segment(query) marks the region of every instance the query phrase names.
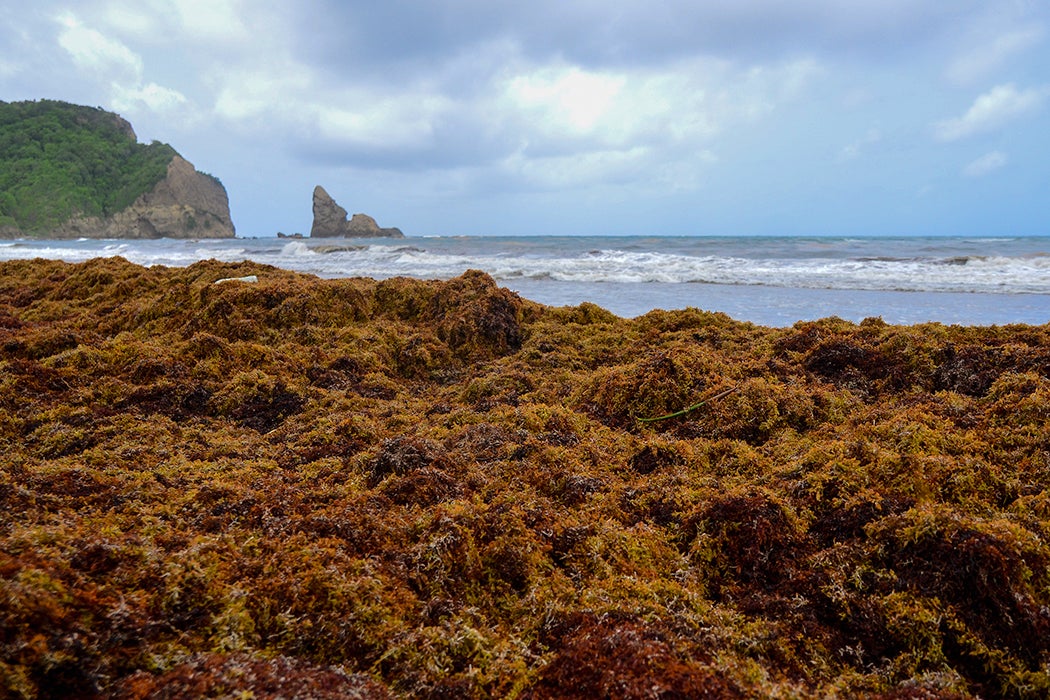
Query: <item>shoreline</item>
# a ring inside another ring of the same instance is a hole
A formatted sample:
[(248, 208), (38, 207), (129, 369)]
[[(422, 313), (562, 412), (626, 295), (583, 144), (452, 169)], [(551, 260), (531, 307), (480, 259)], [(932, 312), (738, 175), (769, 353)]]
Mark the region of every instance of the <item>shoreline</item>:
[[(100, 255), (122, 255), (136, 264), (186, 266), (211, 257), (233, 263), (245, 259), (333, 279), (353, 277), (384, 279), (402, 275), (420, 279), (452, 279), (470, 268), (484, 269), (500, 283), (542, 303), (565, 306), (591, 301), (629, 318), (654, 309), (699, 308), (726, 312), (736, 319), (784, 328), (798, 321), (834, 316), (857, 322), (872, 316), (900, 324), (935, 322), (966, 325), (1042, 324), (1050, 320), (1050, 275), (1047, 239), (1011, 239), (999, 241), (935, 238), (889, 240), (765, 238), (753, 243), (743, 238), (569, 238), (417, 237), (392, 244), (354, 238), (312, 245), (308, 240), (254, 239), (183, 241), (80, 241), (0, 245), (0, 258), (44, 257), (77, 261)], [(884, 290), (913, 289), (919, 291), (871, 291), (870, 285)]]
[[(924, 323), (941, 323), (945, 325), (988, 326), (1021, 324), (1040, 325), (1050, 322), (1050, 294), (1021, 293), (993, 295), (975, 292), (892, 291), (789, 288), (774, 286), (691, 283), (678, 283), (673, 286), (683, 304), (670, 310), (690, 307), (725, 313), (736, 320), (771, 327), (789, 327), (800, 321), (812, 321), (834, 316), (856, 323), (868, 318), (880, 318), (893, 325), (912, 325)], [(660, 307), (654, 305), (673, 294), (667, 290), (671, 285), (616, 283), (595, 283), (589, 295), (578, 284), (549, 281), (499, 280), (500, 284), (535, 301), (553, 306), (596, 303), (624, 318), (635, 318)]]

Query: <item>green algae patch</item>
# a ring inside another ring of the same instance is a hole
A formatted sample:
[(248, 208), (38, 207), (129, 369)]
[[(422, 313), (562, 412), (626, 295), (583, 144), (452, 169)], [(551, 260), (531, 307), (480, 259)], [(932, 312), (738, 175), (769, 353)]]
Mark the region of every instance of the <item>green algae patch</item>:
[(833, 318), (771, 330), (692, 308), (624, 320), (592, 304), (551, 309), (520, 298), (476, 270), (447, 282), (409, 280), (323, 280), (252, 263), (201, 262), (183, 269), (143, 268), (115, 257), (74, 264), (40, 260), (0, 263), (0, 693), (12, 697), (627, 697), (1046, 697), (1050, 685), (1050, 327), (891, 326), (873, 318), (857, 325)]

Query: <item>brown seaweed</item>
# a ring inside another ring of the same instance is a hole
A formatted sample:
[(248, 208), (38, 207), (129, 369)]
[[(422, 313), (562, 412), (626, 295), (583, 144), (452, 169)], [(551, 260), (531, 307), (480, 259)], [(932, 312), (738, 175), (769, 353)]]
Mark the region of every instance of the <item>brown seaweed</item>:
[[(691, 308), (623, 320), (592, 304), (551, 309), (520, 298), (474, 270), (452, 281), (319, 279), (252, 263), (201, 262), (186, 268), (144, 268), (115, 257), (74, 264), (40, 260), (0, 263), (0, 697), (743, 697), (862, 696), (886, 698), (1047, 697), (1050, 687), (1050, 326), (893, 326), (872, 318), (857, 324), (833, 318), (772, 330)], [(213, 283), (252, 275), (259, 281)]]

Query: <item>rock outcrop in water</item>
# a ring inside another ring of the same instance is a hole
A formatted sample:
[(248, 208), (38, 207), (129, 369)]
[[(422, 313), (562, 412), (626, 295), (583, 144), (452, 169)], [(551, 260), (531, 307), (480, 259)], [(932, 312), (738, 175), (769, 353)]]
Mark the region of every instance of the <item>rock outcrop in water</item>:
[(317, 185), (313, 193), (313, 221), (310, 237), (352, 237), (356, 238), (373, 237), (384, 237), (403, 238), (403, 233), (396, 227), (386, 228), (380, 227), (373, 217), (361, 213), (355, 214), (348, 220), (348, 212), (333, 199), (322, 186)]

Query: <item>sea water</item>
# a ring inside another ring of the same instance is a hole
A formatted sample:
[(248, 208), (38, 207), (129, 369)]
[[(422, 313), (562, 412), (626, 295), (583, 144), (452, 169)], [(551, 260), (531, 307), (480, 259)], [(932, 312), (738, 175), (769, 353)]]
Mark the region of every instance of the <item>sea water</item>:
[(696, 308), (724, 312), (737, 319), (775, 327), (830, 316), (856, 321), (877, 316), (890, 323), (940, 322), (973, 325), (1050, 323), (1050, 237), (669, 237), (653, 236), (619, 237), (584, 236), (480, 237), (439, 236), (396, 239), (321, 239), (241, 238), (216, 240), (14, 241), (0, 243), (0, 260), (38, 257), (76, 261), (102, 256), (120, 256), (142, 265), (184, 266), (203, 259), (230, 261), (249, 260), (329, 278), (349, 277), (447, 279), (476, 268), (491, 274), (498, 283), (540, 303), (571, 306), (588, 300), (628, 318), (656, 309)]

